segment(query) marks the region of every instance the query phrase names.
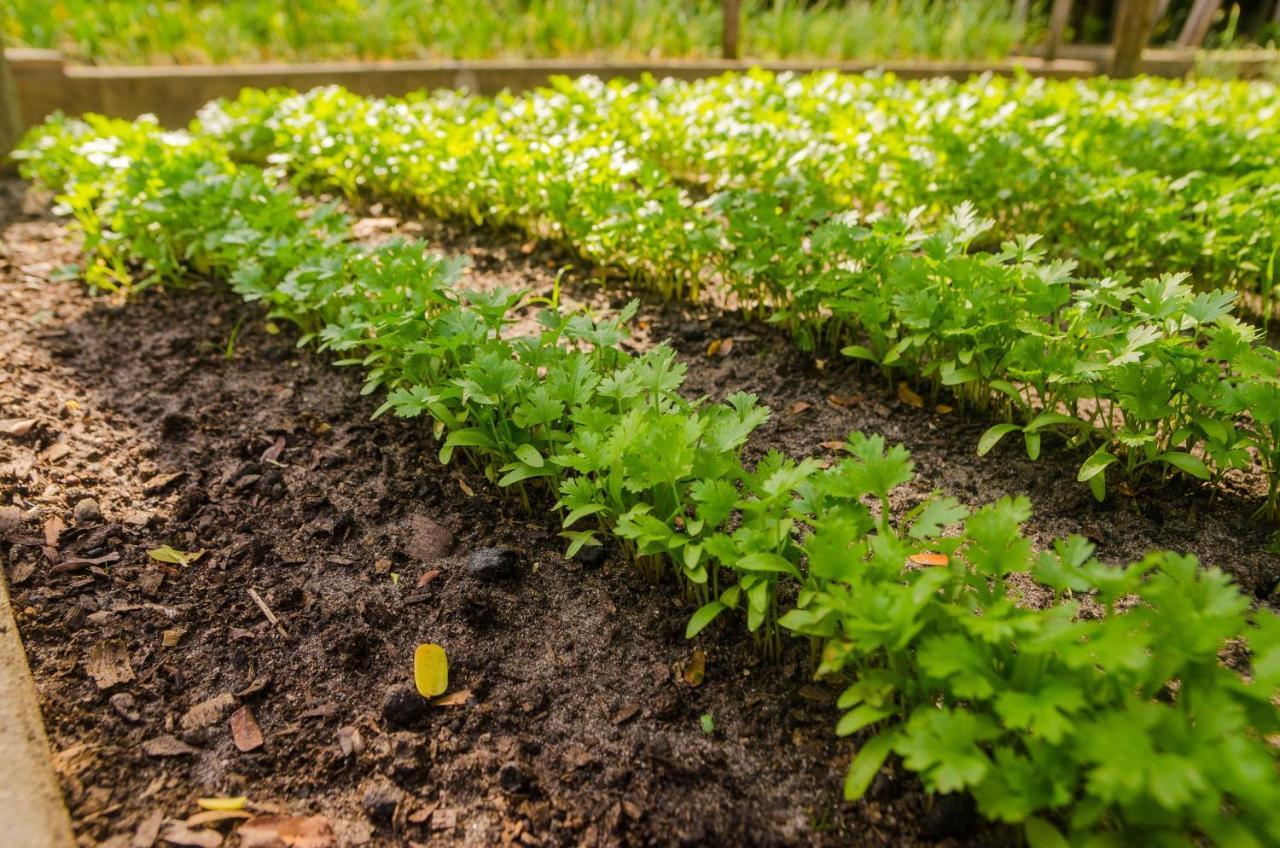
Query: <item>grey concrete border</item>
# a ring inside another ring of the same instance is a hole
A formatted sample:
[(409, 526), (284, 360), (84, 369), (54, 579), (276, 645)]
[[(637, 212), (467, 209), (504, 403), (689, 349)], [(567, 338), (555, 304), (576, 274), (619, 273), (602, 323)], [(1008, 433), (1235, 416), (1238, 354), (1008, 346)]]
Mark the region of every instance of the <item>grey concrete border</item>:
[(0, 819), (4, 835), (0, 841), (11, 848), (66, 848), (75, 844), (69, 818), (52, 765), (36, 693), (11, 608), (6, 578), (0, 573)]

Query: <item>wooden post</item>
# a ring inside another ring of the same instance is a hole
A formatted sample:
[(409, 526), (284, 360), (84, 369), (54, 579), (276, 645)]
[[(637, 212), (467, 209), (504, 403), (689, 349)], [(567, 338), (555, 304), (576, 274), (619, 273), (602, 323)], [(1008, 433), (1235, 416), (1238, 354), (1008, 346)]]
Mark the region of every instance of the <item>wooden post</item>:
[(740, 17), (741, 5), (740, 0), (723, 0), (723, 28), (722, 49), (724, 58), (734, 60), (739, 59), (740, 33)]
[(1050, 17), (1049, 28), (1043, 57), (1048, 63), (1056, 59), (1069, 18), (1071, 10), (1072, 0), (1053, 0)]
[(3, 44), (0, 42), (0, 173), (10, 173), (15, 169), (9, 154), (17, 144), (22, 131), (21, 117), (15, 88), (7, 60), (4, 54)]
[(1154, 26), (1157, 0), (1120, 0), (1115, 26), (1114, 49), (1109, 75), (1119, 78), (1132, 77), (1139, 71), (1142, 55)]
[(1222, 0), (1195, 0), (1191, 10), (1178, 37), (1177, 42), (1180, 46), (1199, 47), (1203, 44), (1214, 18), (1222, 5)]

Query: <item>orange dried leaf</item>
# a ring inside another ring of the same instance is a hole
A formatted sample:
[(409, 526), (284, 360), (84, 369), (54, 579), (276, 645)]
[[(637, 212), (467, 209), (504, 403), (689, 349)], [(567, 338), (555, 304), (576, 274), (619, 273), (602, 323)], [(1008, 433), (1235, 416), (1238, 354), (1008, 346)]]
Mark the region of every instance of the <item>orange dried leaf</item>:
[(945, 566), (949, 564), (949, 557), (945, 554), (929, 552), (922, 552), (908, 556), (909, 560), (915, 564), (925, 566)]
[(897, 394), (900, 401), (916, 408), (923, 408), (925, 404), (923, 397), (917, 393), (904, 381), (900, 381), (898, 385)]
[(696, 649), (693, 653), (690, 659), (683, 669), (682, 676), (685, 682), (689, 685), (695, 687), (701, 685), (705, 678), (706, 659), (705, 652), (701, 649)]
[(795, 401), (788, 407), (790, 414), (798, 414), (811, 408), (811, 404), (804, 401)]

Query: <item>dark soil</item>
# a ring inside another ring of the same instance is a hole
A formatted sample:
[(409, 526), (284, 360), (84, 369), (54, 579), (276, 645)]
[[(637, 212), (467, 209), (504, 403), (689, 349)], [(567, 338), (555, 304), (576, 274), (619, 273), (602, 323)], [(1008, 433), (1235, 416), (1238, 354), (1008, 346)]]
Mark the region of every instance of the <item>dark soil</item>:
[[(35, 419), (30, 433), (0, 437), (0, 551), (70, 809), (82, 843), (126, 846), (162, 816), (182, 821), (200, 796), (247, 795), (254, 810), (326, 815), (343, 845), (1013, 845), (1009, 832), (976, 824), (966, 804), (927, 799), (910, 777), (888, 770), (860, 803), (840, 801), (840, 780), (854, 745), (833, 738), (834, 690), (808, 682), (803, 650), (775, 664), (761, 661), (739, 626), (721, 628), (691, 645), (682, 636), (689, 609), (665, 586), (649, 586), (612, 552), (594, 565), (564, 561), (556, 520), (543, 508), (528, 516), (459, 467), (441, 467), (425, 424), (370, 417), (378, 401), (359, 396), (359, 375), (295, 347), (293, 335), (214, 285), (146, 292), (124, 306), (49, 277), (79, 254), (46, 202), (11, 180), (0, 199), (0, 419)], [(821, 369), (769, 330), (688, 307), (649, 302), (637, 345), (669, 337), (690, 363), (690, 392), (715, 396), (754, 390), (776, 413), (752, 445), (807, 455), (854, 429), (883, 433), (913, 450), (919, 478), (900, 506), (937, 487), (974, 504), (1026, 491), (1038, 510), (1029, 530), (1039, 544), (1072, 531), (1090, 536), (1108, 560), (1130, 559), (1155, 546), (1191, 551), (1265, 595), (1278, 574), (1266, 527), (1248, 519), (1259, 492), (1248, 480), (1216, 502), (1186, 483), (1157, 486), (1098, 505), (1074, 479), (1080, 457), (1047, 447), (1038, 464), (1006, 445), (984, 460), (973, 455), (984, 422), (905, 405), (870, 373), (832, 362)], [(476, 263), (471, 284), (547, 287), (563, 258), (500, 236), (469, 234), (424, 221), (411, 227)], [(413, 649), (424, 641), (446, 646), (458, 704), (427, 706), (410, 693)], [(246, 707), (266, 741), (243, 753), (233, 737), (229, 714)], [(145, 552), (163, 545), (205, 554), (185, 567), (155, 562)], [(696, 647), (706, 651), (706, 681), (693, 688), (681, 674)], [(623, 301), (577, 283), (569, 294), (602, 308)], [(706, 357), (710, 342), (731, 337), (729, 355)], [(376, 238), (395, 224), (362, 223), (362, 237)]]

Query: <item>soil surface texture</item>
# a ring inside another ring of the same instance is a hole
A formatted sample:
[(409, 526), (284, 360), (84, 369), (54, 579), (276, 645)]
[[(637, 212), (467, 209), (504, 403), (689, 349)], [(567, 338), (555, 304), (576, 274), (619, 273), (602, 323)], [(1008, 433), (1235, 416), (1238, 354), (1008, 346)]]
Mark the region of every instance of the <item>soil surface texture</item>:
[[(82, 257), (46, 198), (11, 180), (0, 188), (0, 556), (30, 659), (66, 800), (82, 845), (236, 845), (235, 826), (249, 814), (280, 816), (271, 827), (310, 831), (309, 845), (1016, 845), (1016, 833), (980, 823), (964, 799), (926, 797), (913, 777), (891, 765), (859, 803), (841, 801), (841, 778), (857, 742), (833, 737), (835, 689), (809, 681), (807, 645), (797, 644), (780, 663), (762, 661), (740, 624), (716, 627), (692, 643), (682, 637), (689, 610), (669, 585), (650, 586), (611, 549), (593, 561), (565, 561), (557, 519), (544, 505), (530, 516), (464, 467), (440, 465), (427, 425), (371, 416), (380, 400), (360, 395), (360, 374), (295, 346), (295, 335), (213, 283), (144, 292), (126, 304), (93, 294), (59, 268)], [(645, 300), (636, 347), (668, 338), (689, 364), (688, 392), (718, 399), (738, 390), (754, 391), (775, 411), (750, 448), (819, 456), (854, 429), (882, 433), (912, 450), (919, 479), (894, 504), (903, 510), (935, 488), (977, 505), (1007, 494), (1028, 493), (1037, 511), (1027, 530), (1040, 546), (1072, 531), (1093, 538), (1103, 559), (1120, 562), (1160, 546), (1196, 553), (1266, 600), (1279, 574), (1268, 527), (1252, 520), (1259, 483), (1243, 478), (1218, 499), (1183, 481), (1117, 495), (1100, 506), (1074, 477), (1082, 456), (1049, 444), (1036, 464), (1010, 442), (982, 460), (973, 453), (987, 422), (912, 404), (870, 371), (839, 362), (817, 363), (770, 329), (705, 309)], [(370, 216), (357, 229), (363, 239), (410, 231), (473, 261), (468, 284), (548, 289), (566, 257), (508, 236)], [(447, 648), (451, 694), (429, 705), (412, 691), (412, 656), (423, 641)], [(570, 279), (566, 301), (619, 309), (631, 295)], [(247, 796), (246, 811), (197, 817), (196, 798)], [(684, 674), (696, 651), (705, 651), (706, 680), (692, 687)], [(166, 545), (190, 555), (166, 563), (147, 554)]]

